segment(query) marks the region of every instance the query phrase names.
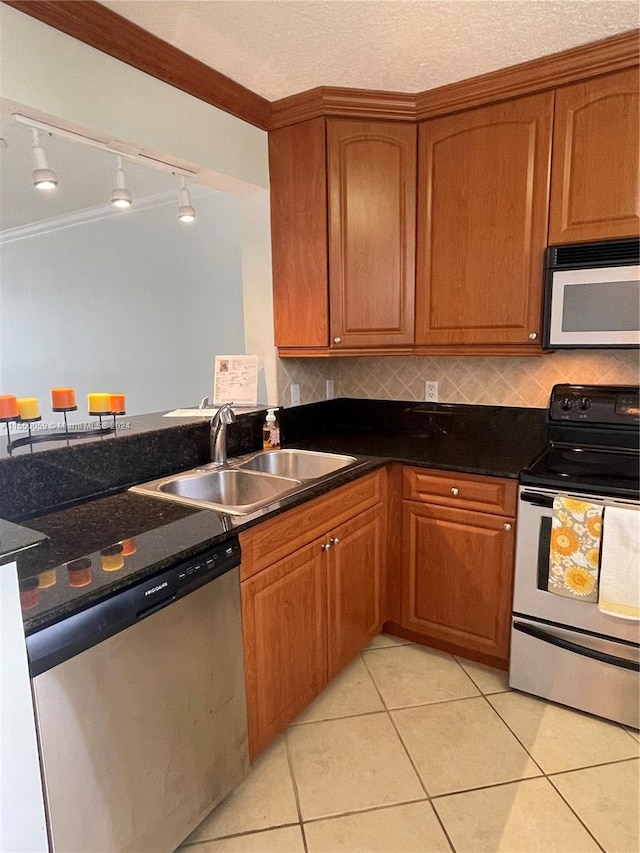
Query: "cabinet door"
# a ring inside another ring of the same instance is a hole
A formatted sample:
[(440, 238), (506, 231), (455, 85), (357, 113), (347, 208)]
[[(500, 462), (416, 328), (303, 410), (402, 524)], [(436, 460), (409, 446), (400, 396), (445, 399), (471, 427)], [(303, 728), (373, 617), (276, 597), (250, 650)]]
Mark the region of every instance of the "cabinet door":
[(461, 650), (473, 650), (496, 660), (504, 661), (508, 658), (514, 552), (514, 519), (501, 516), (403, 501), (403, 627)]
[(329, 263), (332, 347), (339, 348), (412, 344), (414, 339), (416, 126), (395, 123), (328, 120)]
[(382, 628), (382, 603), (385, 560), (385, 508), (381, 505), (357, 516), (331, 532), (332, 547), (327, 551), (328, 565), (328, 635), (329, 679), (335, 677), (367, 644)]
[(636, 68), (559, 89), (556, 95), (549, 244), (636, 236), (640, 230), (638, 178), (639, 122), (639, 74)]
[(327, 243), (326, 158), (325, 123), (323, 118), (317, 118), (269, 133), (269, 152), (273, 278), (275, 344), (280, 347), (328, 347), (329, 328)]
[(542, 311), (542, 287), (546, 241), (553, 106), (553, 93), (545, 93), (425, 122), (419, 128), (418, 247), (416, 298), (416, 343), (446, 345), (539, 345)]
[(250, 755), (252, 760), (314, 699), (327, 683), (326, 564), (321, 540), (317, 540), (245, 581), (241, 585), (245, 665)]

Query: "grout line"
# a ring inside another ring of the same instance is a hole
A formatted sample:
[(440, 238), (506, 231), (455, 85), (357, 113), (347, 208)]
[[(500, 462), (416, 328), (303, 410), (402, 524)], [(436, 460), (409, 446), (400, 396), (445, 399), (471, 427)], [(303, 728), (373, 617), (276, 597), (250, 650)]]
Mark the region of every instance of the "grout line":
[(294, 792), (297, 813), (298, 815), (298, 824), (300, 828), (302, 836), (304, 851), (308, 853), (307, 841), (303, 823), (298, 786), (296, 781), (290, 749), (288, 741), (288, 733), (285, 729), (284, 736), (285, 751), (291, 780)]
[(296, 729), (303, 726), (324, 722), (331, 722), (335, 720), (352, 719), (355, 717), (371, 716), (377, 714), (385, 713), (387, 710), (386, 705), (385, 707), (372, 711), (368, 711), (344, 714), (338, 716), (324, 717), (316, 719), (290, 723), (288, 728)]
[(609, 761), (602, 761), (595, 764), (591, 764), (568, 769), (550, 772), (544, 774), (549, 778), (576, 772), (587, 770), (594, 768), (602, 767), (636, 761), (640, 760), (640, 756), (635, 756), (631, 757), (618, 759), (613, 759)]
[(502, 722), (538, 769), (543, 776), (546, 776), (545, 772), (539, 763), (530, 752), (517, 734), (499, 712), (497, 708), (492, 705), (487, 696), (483, 694), (482, 698), (493, 711), (497, 715), (498, 719)]
[(428, 803), (429, 801), (423, 797), (418, 799), (404, 800), (394, 803), (389, 803), (357, 809), (354, 809), (340, 813), (309, 818), (304, 821), (305, 824), (317, 823), (321, 821), (336, 820), (345, 817), (364, 814), (391, 809), (397, 807), (419, 803)]
[(241, 832), (237, 832), (211, 838), (204, 838), (189, 842), (183, 842), (177, 850), (190, 848), (196, 845), (201, 845), (219, 841), (251, 835), (255, 835), (277, 829), (299, 826), (299, 822), (290, 822), (286, 823), (278, 824), (272, 826), (262, 827), (258, 829), (246, 830)]
[(550, 784), (552, 789), (559, 796), (586, 831), (603, 853), (608, 853), (600, 843), (589, 827), (576, 811), (571, 804), (557, 787), (553, 783), (552, 778), (546, 776), (546, 781)]

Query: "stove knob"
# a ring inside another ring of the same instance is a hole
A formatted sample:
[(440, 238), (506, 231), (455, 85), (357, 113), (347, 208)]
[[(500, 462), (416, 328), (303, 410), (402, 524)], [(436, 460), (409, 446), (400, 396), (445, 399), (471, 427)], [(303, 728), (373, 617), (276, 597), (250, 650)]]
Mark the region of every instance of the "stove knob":
[(561, 408), (565, 411), (569, 411), (572, 407), (573, 403), (572, 399), (568, 398), (564, 398), (564, 399), (561, 404)]
[(581, 399), (579, 406), (581, 410), (585, 410), (589, 409), (591, 405), (591, 401), (587, 398), (586, 397)]

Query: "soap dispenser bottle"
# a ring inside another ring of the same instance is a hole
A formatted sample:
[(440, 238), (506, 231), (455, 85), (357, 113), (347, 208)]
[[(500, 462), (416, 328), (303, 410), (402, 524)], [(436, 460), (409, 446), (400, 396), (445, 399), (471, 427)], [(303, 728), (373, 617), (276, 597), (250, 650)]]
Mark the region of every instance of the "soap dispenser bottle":
[(275, 413), (275, 409), (269, 409), (263, 427), (263, 448), (266, 450), (280, 449), (281, 444), (280, 439), (280, 430)]

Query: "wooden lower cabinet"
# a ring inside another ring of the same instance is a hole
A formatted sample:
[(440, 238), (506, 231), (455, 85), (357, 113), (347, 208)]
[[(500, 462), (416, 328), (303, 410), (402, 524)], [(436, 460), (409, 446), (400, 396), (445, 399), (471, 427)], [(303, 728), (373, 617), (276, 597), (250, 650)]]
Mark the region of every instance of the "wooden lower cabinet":
[(259, 754), (327, 684), (327, 639), (326, 566), (319, 539), (242, 583), (242, 607), (250, 754), (252, 758)]
[[(477, 478), (478, 484), (475, 492), (472, 476), (454, 480), (445, 503), (403, 500), (403, 563), (402, 628), (418, 635), (439, 648), (500, 665), (508, 662), (516, 519), (512, 516), (463, 508), (466, 501), (480, 504), (482, 485), (486, 484), (487, 495), (494, 499), (490, 491), (492, 478)], [(515, 484), (494, 479), (495, 484), (505, 483), (512, 486), (503, 512), (512, 509), (511, 492), (515, 493)], [(405, 483), (405, 494), (412, 478), (418, 484), (421, 473), (414, 468), (415, 475)], [(450, 506), (451, 500), (460, 500), (461, 508)], [(446, 478), (440, 473), (439, 490)]]
[(336, 542), (328, 552), (329, 605), (328, 610), (328, 647), (329, 681), (339, 673), (382, 628), (383, 577), (386, 513), (383, 506), (379, 505), (339, 527), (332, 535)]
[[(387, 524), (386, 471), (379, 471), (301, 507), (268, 522), (245, 533), (246, 549), (242, 536), (243, 558), (241, 590), (250, 756), (252, 760), (321, 692), (325, 685), (347, 665), (382, 628), (386, 565), (386, 530)], [(254, 564), (263, 565), (270, 553), (275, 560), (254, 573)], [(282, 533), (290, 530), (290, 551), (285, 557), (287, 542)], [(318, 536), (318, 520), (322, 521), (324, 532)], [(363, 510), (367, 494), (372, 505)], [(304, 541), (306, 524), (311, 540)], [(351, 504), (352, 518), (344, 509)]]

